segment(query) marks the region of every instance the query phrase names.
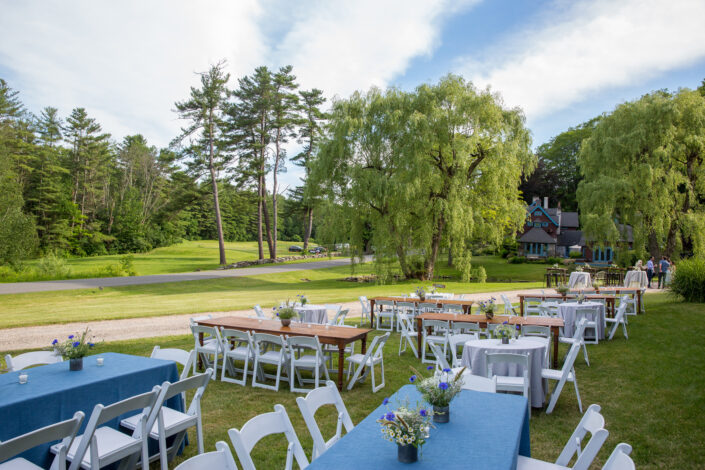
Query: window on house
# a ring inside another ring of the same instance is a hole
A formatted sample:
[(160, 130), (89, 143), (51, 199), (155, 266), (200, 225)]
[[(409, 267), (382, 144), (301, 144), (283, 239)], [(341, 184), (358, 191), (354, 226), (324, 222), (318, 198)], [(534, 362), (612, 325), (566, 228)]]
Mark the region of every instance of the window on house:
[(535, 222), (534, 225), (534, 227), (541, 227), (541, 222)]
[(542, 227), (546, 227), (548, 226), (548, 222), (542, 222)]

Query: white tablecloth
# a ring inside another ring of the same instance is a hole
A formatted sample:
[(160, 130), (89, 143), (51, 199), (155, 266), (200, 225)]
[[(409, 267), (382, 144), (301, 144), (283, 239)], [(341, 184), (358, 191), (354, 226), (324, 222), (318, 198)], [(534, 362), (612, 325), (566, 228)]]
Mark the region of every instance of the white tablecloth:
[(449, 300), (453, 298), (454, 294), (450, 293), (427, 293), (426, 296), (427, 299), (442, 300)]
[(301, 322), (310, 323), (327, 324), (328, 320), (325, 306), (312, 304), (308, 304), (300, 307), (295, 307), (294, 310), (299, 314), (299, 318)]
[(638, 288), (646, 288), (648, 284), (648, 280), (647, 275), (645, 271), (627, 271), (624, 281), (624, 287), (633, 287), (631, 282), (638, 283)]
[[(521, 338), (515, 340), (510, 340), (510, 344), (502, 345), (500, 339), (490, 339), (472, 340), (465, 343), (462, 358), (462, 365), (471, 370), (473, 375), (486, 376), (486, 361), (485, 352), (494, 353), (530, 354), (530, 373), (531, 407), (543, 407), (545, 394), (544, 381), (541, 375), (542, 369), (548, 367), (545, 361), (546, 343), (540, 338), (533, 339)], [(502, 376), (512, 376), (519, 377), (523, 375), (523, 368), (515, 364), (494, 364), (493, 369), (494, 374)]]
[(558, 304), (557, 315), (564, 320), (564, 337), (572, 337), (574, 333), (576, 325), (576, 313), (577, 309), (591, 309), (593, 314), (587, 315), (588, 321), (596, 321), (598, 330), (598, 339), (604, 339), (605, 325), (605, 307), (602, 303), (585, 301), (581, 304), (574, 302), (569, 302)]
[(578, 288), (588, 288), (592, 286), (592, 283), (590, 274), (586, 272), (577, 272), (577, 271), (570, 274), (568, 287), (571, 289)]

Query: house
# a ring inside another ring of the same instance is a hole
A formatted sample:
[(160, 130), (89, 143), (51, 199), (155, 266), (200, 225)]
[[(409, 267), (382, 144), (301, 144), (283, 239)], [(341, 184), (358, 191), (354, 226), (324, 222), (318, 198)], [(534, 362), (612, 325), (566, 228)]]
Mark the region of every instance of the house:
[[(559, 202), (556, 208), (550, 208), (548, 202), (550, 198), (544, 197), (542, 206), (540, 198), (534, 197), (532, 203), (526, 207), (527, 217), (523, 228), (519, 235), (518, 255), (533, 258), (557, 257), (566, 258), (573, 252), (581, 253), (581, 258), (590, 263), (610, 263), (614, 257), (614, 249), (610, 246), (602, 247), (590, 240), (586, 241), (580, 228), (578, 212), (562, 211)], [(631, 247), (633, 240), (631, 226), (621, 226), (626, 236), (624, 241)]]

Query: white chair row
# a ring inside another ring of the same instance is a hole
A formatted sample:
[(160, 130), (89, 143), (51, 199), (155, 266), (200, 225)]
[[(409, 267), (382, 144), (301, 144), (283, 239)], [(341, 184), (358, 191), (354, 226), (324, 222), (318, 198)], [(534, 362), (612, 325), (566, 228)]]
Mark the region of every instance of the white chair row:
[(33, 366), (51, 364), (63, 361), (62, 357), (53, 351), (35, 351), (33, 352), (24, 353), (13, 357), (9, 354), (5, 356), (6, 363), (8, 372), (19, 371)]

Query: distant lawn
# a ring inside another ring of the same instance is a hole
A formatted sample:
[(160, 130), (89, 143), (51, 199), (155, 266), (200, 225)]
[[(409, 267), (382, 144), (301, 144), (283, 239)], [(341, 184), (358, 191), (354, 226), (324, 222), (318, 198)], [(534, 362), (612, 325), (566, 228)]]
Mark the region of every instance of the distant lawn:
[[(614, 340), (588, 346), (591, 366), (586, 366), (580, 353), (575, 365), (584, 409), (594, 402), (601, 406), (609, 436), (591, 468), (600, 468), (618, 442), (627, 442), (634, 447), (632, 455), (638, 469), (703, 469), (705, 465), (702, 448), (705, 437), (705, 353), (701, 340), (705, 335), (705, 304), (675, 303), (667, 294), (648, 294), (647, 299), (647, 314), (629, 318), (629, 340), (625, 340), (620, 331)], [(280, 393), (218, 381), (210, 382), (202, 401), (205, 449), (212, 452), (216, 441), (224, 440), (232, 447), (226, 431), (231, 427), (239, 428), (252, 417), (272, 410), (276, 403), (284, 404), (309, 459), (312, 442), (295, 401), (298, 394), (290, 393), (284, 381)], [(544, 410), (533, 410), (530, 424), (532, 456), (552, 462), (556, 459), (581, 417), (572, 385), (567, 384), (553, 413), (547, 416)], [(354, 423), (358, 423), (408, 380), (411, 365), (418, 367), (420, 363), (408, 350), (401, 356), (397, 355), (399, 335), (394, 333), (385, 348), (386, 387), (376, 394), (371, 393), (369, 381), (341, 394)], [(97, 352), (109, 351), (148, 356), (154, 345), (192, 349), (194, 340), (189, 336), (146, 339), (101, 344)], [(278, 436), (267, 439), (255, 447), (252, 454), (257, 468), (283, 468), (286, 450), (285, 440)], [(325, 406), (316, 416), (326, 437), (335, 433), (335, 415)], [(184, 459), (196, 454), (195, 436), (191, 430), (190, 443), (171, 468)], [(566, 352), (566, 345), (561, 345), (561, 362)], [(396, 449), (389, 443), (389, 453), (395, 455)]]
[[(84, 321), (129, 318), (228, 310), (248, 309), (257, 303), (267, 308), (302, 293), (306, 295), (312, 303), (326, 303), (351, 301), (360, 296), (395, 295), (412, 292), (419, 285), (430, 286), (432, 282), (406, 281), (383, 285), (342, 281), (351, 274), (351, 267), (341, 267), (268, 274), (236, 278), (143, 285), (114, 288), (74, 290), (0, 296), (0, 328), (4, 328)], [(456, 293), (488, 292), (536, 287), (540, 287), (539, 282), (515, 283), (464, 283), (452, 280), (444, 281), (445, 291)], [(374, 268), (372, 264), (355, 266), (355, 274), (371, 274)], [(491, 262), (488, 266), (488, 276), (492, 271)]]

